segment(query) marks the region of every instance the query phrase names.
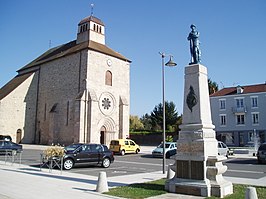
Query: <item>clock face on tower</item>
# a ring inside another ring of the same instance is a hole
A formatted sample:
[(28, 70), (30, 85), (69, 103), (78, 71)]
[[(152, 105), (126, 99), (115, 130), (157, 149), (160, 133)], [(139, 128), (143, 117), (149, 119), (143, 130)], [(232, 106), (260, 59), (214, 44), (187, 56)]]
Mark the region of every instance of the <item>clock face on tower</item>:
[(115, 102), (114, 97), (111, 93), (105, 92), (103, 92), (100, 97), (99, 102), (99, 107), (101, 111), (104, 115), (108, 115), (112, 114), (113, 111), (115, 106)]
[(107, 65), (110, 66), (112, 65), (112, 62), (109, 58), (107, 61)]

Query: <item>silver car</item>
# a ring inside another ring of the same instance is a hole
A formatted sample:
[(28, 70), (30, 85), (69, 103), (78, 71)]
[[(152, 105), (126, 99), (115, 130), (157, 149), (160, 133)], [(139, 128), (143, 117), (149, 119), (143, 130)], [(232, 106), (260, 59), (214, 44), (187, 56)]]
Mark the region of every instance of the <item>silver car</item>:
[[(165, 150), (166, 158), (170, 158), (170, 156), (171, 156), (175, 154), (176, 154), (177, 145), (176, 142), (165, 142)], [(152, 156), (155, 157), (163, 157), (163, 143), (162, 143), (156, 147), (152, 152)]]
[(229, 149), (226, 144), (220, 141), (218, 141), (218, 155), (224, 156), (228, 157), (229, 151)]

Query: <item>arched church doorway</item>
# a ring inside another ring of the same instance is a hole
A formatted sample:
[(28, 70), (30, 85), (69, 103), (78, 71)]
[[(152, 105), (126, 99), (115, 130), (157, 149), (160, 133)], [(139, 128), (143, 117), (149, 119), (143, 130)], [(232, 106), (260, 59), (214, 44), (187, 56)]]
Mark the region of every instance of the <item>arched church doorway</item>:
[(22, 137), (22, 130), (20, 129), (18, 129), (16, 133), (16, 143), (21, 143)]
[(103, 144), (107, 144), (105, 143), (106, 141), (106, 130), (105, 126), (102, 126), (100, 130), (100, 143)]

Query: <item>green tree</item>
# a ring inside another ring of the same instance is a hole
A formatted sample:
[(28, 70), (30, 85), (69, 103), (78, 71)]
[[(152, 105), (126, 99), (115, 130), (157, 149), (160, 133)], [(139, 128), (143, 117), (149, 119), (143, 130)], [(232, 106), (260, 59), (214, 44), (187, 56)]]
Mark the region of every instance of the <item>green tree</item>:
[(151, 113), (151, 118), (152, 130), (162, 130), (163, 128), (163, 108), (162, 103), (159, 103), (158, 105), (154, 107), (153, 111)]
[(144, 130), (146, 130), (150, 131), (152, 128), (151, 116), (150, 115), (146, 113), (146, 114), (141, 117), (140, 120), (144, 126)]
[[(175, 104), (172, 102), (165, 101), (165, 118), (166, 130), (172, 129), (172, 127), (176, 125), (178, 118), (178, 114), (176, 110)], [(153, 110), (151, 114), (151, 121), (153, 129), (154, 130), (162, 130), (163, 128), (163, 108), (162, 103), (159, 103)]]
[(138, 116), (134, 116), (130, 115), (130, 131), (138, 130), (142, 130), (144, 129), (144, 125), (143, 124), (139, 118)]
[(167, 135), (165, 141), (168, 142), (173, 142), (174, 140), (173, 141), (173, 136), (169, 135)]
[(210, 95), (218, 91), (218, 84), (210, 79), (211, 78), (208, 78), (208, 82), (209, 92)]

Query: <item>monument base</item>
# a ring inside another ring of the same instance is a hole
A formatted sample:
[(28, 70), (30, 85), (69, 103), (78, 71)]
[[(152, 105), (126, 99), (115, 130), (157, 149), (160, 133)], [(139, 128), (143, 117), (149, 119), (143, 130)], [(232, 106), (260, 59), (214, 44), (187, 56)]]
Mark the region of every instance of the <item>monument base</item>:
[(203, 181), (195, 180), (191, 180), (178, 178), (174, 178), (167, 181), (166, 180), (165, 189), (170, 192), (182, 194), (199, 196), (208, 197), (211, 195), (211, 186), (209, 180)]
[(220, 156), (213, 156), (215, 157), (210, 156), (207, 161), (207, 177), (210, 181), (211, 187), (211, 195), (214, 196), (222, 198), (233, 193), (233, 186), (231, 182), (225, 180), (222, 175), (227, 169), (227, 166), (222, 164), (222, 160), (226, 159), (226, 157)]
[[(175, 173), (175, 176), (171, 179), (167, 180), (165, 184), (165, 190), (174, 193), (184, 194), (191, 195), (207, 197), (213, 196), (222, 198), (233, 193), (233, 186), (231, 182), (225, 180), (222, 175), (227, 169), (227, 166), (223, 165), (222, 162), (227, 157), (219, 156), (209, 156), (206, 161), (192, 161), (176, 160), (175, 164), (170, 167)], [(206, 167), (206, 178), (202, 181), (202, 168), (200, 164), (206, 164), (205, 169)], [(194, 179), (188, 179), (186, 174), (189, 170), (190, 176)], [(192, 166), (194, 164), (195, 166)]]
[(223, 198), (228, 195), (233, 194), (233, 186), (231, 182), (227, 181), (222, 184), (212, 184), (211, 187), (211, 196), (213, 196)]

